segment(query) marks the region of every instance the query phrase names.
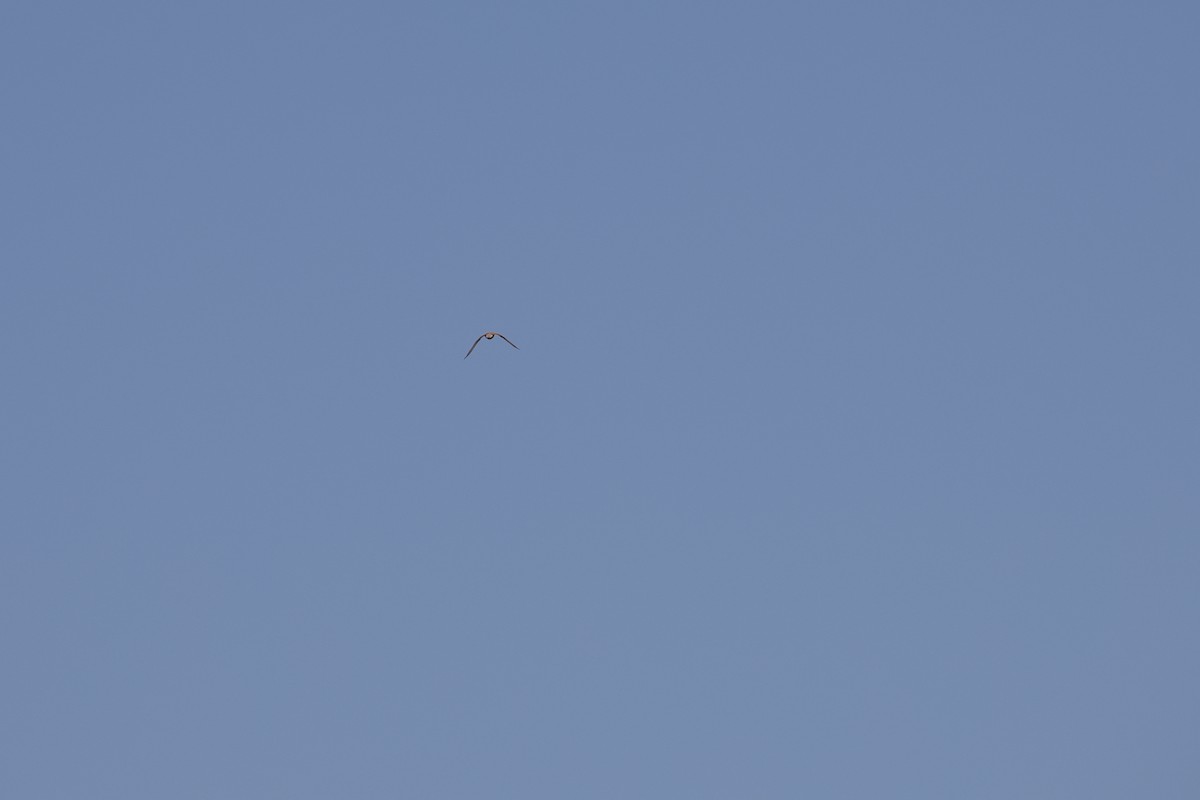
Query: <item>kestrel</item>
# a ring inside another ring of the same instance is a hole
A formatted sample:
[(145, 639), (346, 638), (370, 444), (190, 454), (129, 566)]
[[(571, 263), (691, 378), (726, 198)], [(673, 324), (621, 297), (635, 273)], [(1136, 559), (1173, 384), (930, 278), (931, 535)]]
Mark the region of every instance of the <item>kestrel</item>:
[(492, 340), (493, 338), (498, 336), (516, 349), (520, 349), (503, 335), (497, 332), (489, 331), (477, 338), (463, 359), (467, 358), (475, 348), (475, 347), (482, 339)]

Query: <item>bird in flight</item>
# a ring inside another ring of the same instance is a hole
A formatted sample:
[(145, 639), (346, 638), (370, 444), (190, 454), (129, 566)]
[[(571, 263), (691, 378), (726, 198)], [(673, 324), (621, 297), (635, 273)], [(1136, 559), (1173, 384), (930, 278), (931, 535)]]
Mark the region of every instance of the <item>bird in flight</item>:
[(512, 346), (517, 349), (520, 349), (503, 335), (497, 332), (489, 331), (479, 336), (472, 345), (464, 357), (464, 359), (470, 356), (471, 353), (482, 339), (492, 340), (495, 337), (499, 337)]

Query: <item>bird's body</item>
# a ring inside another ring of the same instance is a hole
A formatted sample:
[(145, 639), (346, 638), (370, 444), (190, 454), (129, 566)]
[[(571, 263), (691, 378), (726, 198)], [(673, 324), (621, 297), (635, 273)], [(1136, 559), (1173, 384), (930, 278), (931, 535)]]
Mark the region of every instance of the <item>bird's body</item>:
[(472, 345), (464, 357), (464, 359), (468, 357), (480, 341), (484, 339), (491, 340), (497, 336), (512, 346), (516, 349), (520, 349), (502, 334), (493, 331), (489, 331), (479, 336)]

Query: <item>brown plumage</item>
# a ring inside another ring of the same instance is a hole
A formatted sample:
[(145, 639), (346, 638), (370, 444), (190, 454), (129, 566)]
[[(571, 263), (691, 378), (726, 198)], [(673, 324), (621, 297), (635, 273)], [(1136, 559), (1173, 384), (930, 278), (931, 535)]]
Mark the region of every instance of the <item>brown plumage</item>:
[(464, 357), (464, 359), (468, 357), (475, 348), (476, 345), (483, 339), (491, 340), (495, 337), (498, 336), (516, 349), (520, 349), (503, 335), (497, 332), (489, 331), (478, 337), (472, 345)]

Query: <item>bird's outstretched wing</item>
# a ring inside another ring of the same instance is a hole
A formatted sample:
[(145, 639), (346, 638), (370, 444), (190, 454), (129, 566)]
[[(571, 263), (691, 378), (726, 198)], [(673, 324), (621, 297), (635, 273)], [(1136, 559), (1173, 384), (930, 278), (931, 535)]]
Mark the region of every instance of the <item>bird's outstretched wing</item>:
[(503, 335), (497, 332), (496, 335), (498, 336), (515, 348), (520, 349)]
[(483, 339), (485, 334), (481, 334), (475, 341), (464, 357), (464, 359), (468, 357), (474, 349), (477, 344)]

